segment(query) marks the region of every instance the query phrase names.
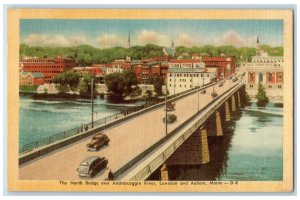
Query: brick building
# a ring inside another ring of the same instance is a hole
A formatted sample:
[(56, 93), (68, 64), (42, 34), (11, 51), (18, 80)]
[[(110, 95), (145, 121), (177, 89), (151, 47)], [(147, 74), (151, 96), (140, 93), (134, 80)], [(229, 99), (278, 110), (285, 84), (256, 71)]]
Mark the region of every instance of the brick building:
[(68, 58), (58, 57), (54, 59), (44, 58), (25, 58), (21, 59), (19, 64), (20, 70), (20, 72), (34, 72), (32, 73), (38, 72), (43, 74), (46, 82), (50, 83), (53, 77), (58, 75), (63, 72), (71, 69), (76, 66), (76, 63), (74, 58)]
[(166, 81), (167, 76), (168, 66), (167, 64), (163, 64), (159, 62), (148, 62), (150, 63), (145, 63), (136, 65), (133, 67), (138, 81), (141, 84), (149, 84), (149, 77), (152, 76), (162, 76)]
[(231, 56), (222, 56), (218, 57), (203, 57), (202, 60), (205, 64), (205, 67), (207, 72), (215, 72), (217, 80), (219, 80), (223, 78), (227, 78), (234, 74), (236, 69), (236, 61), (235, 57)]

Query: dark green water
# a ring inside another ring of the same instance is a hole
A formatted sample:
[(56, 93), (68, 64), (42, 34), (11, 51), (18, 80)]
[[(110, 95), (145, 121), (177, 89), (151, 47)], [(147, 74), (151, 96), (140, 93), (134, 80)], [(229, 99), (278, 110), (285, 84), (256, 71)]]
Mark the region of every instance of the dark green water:
[[(275, 107), (274, 105), (269, 105), (265, 108), (258, 108), (254, 105), (235, 112), (232, 116), (231, 122), (223, 125), (224, 136), (222, 138), (210, 137), (209, 138), (210, 163), (202, 165), (178, 166), (168, 166), (169, 176), (170, 180), (216, 180), (259, 181), (276, 181), (282, 180), (282, 168), (283, 164), (282, 153), (282, 139), (283, 125), (282, 108)], [(152, 180), (159, 180), (160, 173), (158, 169), (149, 179)]]

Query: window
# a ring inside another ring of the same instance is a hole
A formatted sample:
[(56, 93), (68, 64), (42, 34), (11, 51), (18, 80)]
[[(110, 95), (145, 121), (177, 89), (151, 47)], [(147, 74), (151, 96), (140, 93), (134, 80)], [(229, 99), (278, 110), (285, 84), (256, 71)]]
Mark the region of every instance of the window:
[(268, 85), (268, 88), (272, 88), (272, 85)]
[(263, 82), (263, 74), (261, 73), (259, 73), (259, 82)]
[(250, 88), (253, 88), (253, 85), (250, 85)]
[(170, 84), (169, 86), (171, 87), (173, 85)]
[(282, 73), (278, 73), (277, 75), (278, 77), (277, 78), (277, 82), (282, 82), (283, 81), (283, 77)]
[(280, 85), (278, 85), (278, 88), (282, 88), (282, 86)]
[(268, 78), (271, 83), (273, 78), (273, 77), (271, 73), (270, 72)]

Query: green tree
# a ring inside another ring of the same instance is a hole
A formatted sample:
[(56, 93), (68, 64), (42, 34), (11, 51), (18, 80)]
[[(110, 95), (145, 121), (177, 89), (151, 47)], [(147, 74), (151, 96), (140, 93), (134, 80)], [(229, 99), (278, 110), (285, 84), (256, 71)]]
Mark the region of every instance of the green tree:
[(110, 99), (114, 101), (119, 101), (123, 100), (125, 89), (125, 85), (124, 76), (121, 74), (123, 73), (115, 72), (117, 73), (113, 73), (106, 75), (104, 80), (108, 90)]
[(135, 72), (132, 70), (126, 70), (122, 72), (122, 76), (123, 76), (125, 91), (124, 89), (125, 95), (126, 96), (131, 94), (133, 90), (133, 86), (134, 86), (138, 84), (138, 82)]
[[(91, 85), (92, 87), (91, 83), (93, 78), (95, 81), (95, 76), (88, 74), (84, 74), (81, 79), (78, 87), (79, 92), (81, 97), (91, 97)], [(94, 83), (94, 88), (93, 92), (95, 95), (96, 91), (95, 82)]]
[(149, 79), (148, 78), (150, 84), (153, 84), (155, 92), (156, 92), (157, 96), (161, 96), (162, 94), (162, 87), (164, 83), (164, 80), (162, 76), (150, 76)]
[(115, 101), (119, 101), (123, 100), (123, 98), (131, 94), (134, 90), (133, 86), (137, 85), (138, 83), (138, 81), (135, 74), (133, 70), (126, 70), (121, 73), (117, 72), (117, 73), (108, 74), (105, 78), (104, 80), (107, 87), (108, 91), (110, 94), (110, 96), (111, 100)]
[(67, 71), (60, 74), (59, 75), (52, 78), (52, 81), (57, 84), (61, 84), (59, 85), (65, 88), (68, 87), (69, 87), (73, 90), (75, 90), (79, 84), (80, 76), (79, 74), (71, 71)]
[(257, 100), (257, 105), (261, 107), (267, 106), (266, 105), (269, 101), (268, 97), (266, 95), (265, 89), (263, 85), (260, 83), (259, 82), (258, 88), (258, 92), (256, 96)]

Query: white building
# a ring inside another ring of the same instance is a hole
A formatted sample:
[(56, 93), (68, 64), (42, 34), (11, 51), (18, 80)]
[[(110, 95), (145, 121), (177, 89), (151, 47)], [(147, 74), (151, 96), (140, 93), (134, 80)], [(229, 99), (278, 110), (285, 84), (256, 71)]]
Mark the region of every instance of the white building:
[(266, 93), (270, 100), (276, 102), (282, 102), (283, 98), (283, 81), (284, 79), (283, 74), (284, 58), (276, 56), (269, 56), (268, 53), (261, 50), (259, 45), (259, 41), (257, 38), (257, 51), (256, 56), (252, 56), (252, 62), (243, 64), (243, 67), (246, 73), (246, 85), (247, 93), (254, 99), (257, 93), (258, 89), (258, 84), (261, 83), (265, 87)]
[(202, 85), (210, 83), (212, 79), (215, 79), (216, 77), (215, 73), (203, 72), (205, 71), (199, 68), (174, 68), (174, 67), (168, 69), (167, 79), (167, 83), (168, 89), (170, 95), (176, 94), (196, 87), (201, 87)]
[(118, 72), (122, 73), (124, 70), (123, 68), (117, 67), (108, 67), (105, 69), (105, 73), (106, 75), (109, 74), (113, 73)]
[(205, 62), (204, 64), (200, 59), (171, 59), (169, 62), (169, 68), (195, 68), (204, 70), (205, 66)]

